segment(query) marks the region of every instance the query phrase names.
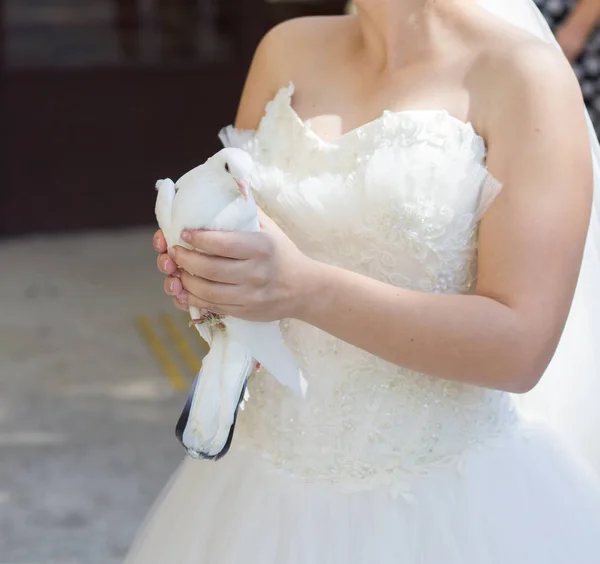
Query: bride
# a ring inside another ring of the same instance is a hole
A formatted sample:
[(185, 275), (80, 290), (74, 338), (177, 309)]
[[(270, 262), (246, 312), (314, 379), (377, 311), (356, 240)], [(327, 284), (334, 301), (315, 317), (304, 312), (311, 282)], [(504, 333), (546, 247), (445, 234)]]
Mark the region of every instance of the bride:
[[(179, 248), (167, 255), (161, 232), (155, 238), (159, 268), (168, 275), (165, 286), (177, 304), (253, 320), (282, 320), (285, 337), (309, 381), (309, 398), (298, 399), (260, 370), (252, 377), (249, 402), (240, 414), (231, 452), (218, 463), (185, 460), (140, 531), (127, 563), (152, 564), (594, 564), (600, 555), (600, 489), (589, 464), (596, 454), (588, 427), (595, 409), (582, 409), (584, 398), (600, 391), (595, 376), (593, 330), (600, 317), (596, 295), (600, 278), (593, 200), (593, 164), (598, 142), (591, 138), (577, 81), (528, 0), (356, 0), (357, 16), (292, 20), (270, 31), (258, 48), (243, 92), (236, 124), (220, 134), (225, 144), (245, 147), (259, 163), (254, 189), (264, 214), (260, 234), (201, 232), (187, 234), (187, 241), (207, 255)], [(554, 420), (559, 432), (518, 405), (534, 387), (541, 391), (530, 403)]]

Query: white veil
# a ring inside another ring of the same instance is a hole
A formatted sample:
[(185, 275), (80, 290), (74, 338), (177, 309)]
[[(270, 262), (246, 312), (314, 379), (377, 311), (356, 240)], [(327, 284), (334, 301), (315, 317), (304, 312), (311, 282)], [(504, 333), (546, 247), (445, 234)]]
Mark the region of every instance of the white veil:
[[(599, 167), (600, 159), (600, 148), (594, 129), (586, 114), (594, 168), (594, 201), (585, 252), (574, 300), (565, 329), (556, 353), (541, 382), (532, 392), (517, 399), (523, 408), (547, 418), (572, 441), (591, 462), (596, 471), (600, 473), (600, 256), (600, 218), (598, 214), (600, 207)], [(477, 0), (479, 5), (495, 15), (560, 48), (544, 18), (532, 0)]]

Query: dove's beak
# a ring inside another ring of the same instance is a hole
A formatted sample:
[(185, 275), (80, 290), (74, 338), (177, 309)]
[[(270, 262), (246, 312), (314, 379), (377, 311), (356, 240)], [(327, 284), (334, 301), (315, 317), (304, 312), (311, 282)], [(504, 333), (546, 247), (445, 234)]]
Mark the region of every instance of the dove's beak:
[(248, 181), (244, 180), (236, 180), (236, 182), (241, 193), (245, 200), (248, 201), (249, 197), (250, 189), (250, 185)]

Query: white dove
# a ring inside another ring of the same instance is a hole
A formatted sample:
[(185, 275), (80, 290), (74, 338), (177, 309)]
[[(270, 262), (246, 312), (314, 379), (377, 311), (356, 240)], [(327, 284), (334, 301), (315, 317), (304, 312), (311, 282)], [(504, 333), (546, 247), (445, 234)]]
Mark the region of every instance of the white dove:
[[(211, 348), (204, 359), (176, 428), (176, 435), (192, 457), (218, 459), (226, 454), (231, 443), (238, 410), (246, 396), (246, 383), (257, 361), (281, 383), (302, 396), (306, 393), (306, 383), (290, 352), (284, 344), (278, 323), (251, 322), (229, 317), (211, 317), (202, 319), (197, 308), (190, 307), (190, 315), (200, 334)], [(171, 179), (159, 180), (156, 185), (158, 192), (155, 210), (157, 220), (169, 247), (178, 245), (190, 248), (179, 237), (184, 229), (202, 229), (255, 232), (260, 230), (256, 205), (250, 188), (250, 178), (254, 164), (249, 154), (241, 149), (228, 148), (220, 151), (200, 166), (188, 172), (175, 183)]]

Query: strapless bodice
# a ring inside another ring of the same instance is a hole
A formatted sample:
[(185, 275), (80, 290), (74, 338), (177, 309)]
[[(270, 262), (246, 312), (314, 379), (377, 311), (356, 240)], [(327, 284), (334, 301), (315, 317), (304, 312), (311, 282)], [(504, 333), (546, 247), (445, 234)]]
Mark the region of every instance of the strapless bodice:
[[(480, 219), (501, 188), (485, 168), (486, 146), (471, 126), (442, 111), (386, 112), (379, 118), (332, 141), (324, 141), (292, 110), (292, 86), (282, 89), (269, 104), (257, 132), (242, 132), (229, 127), (220, 134), (224, 144), (245, 147), (258, 162), (253, 183), (258, 203), (310, 257), (398, 286), (431, 293), (467, 293), (472, 290), (477, 271), (477, 232)], [(312, 480), (333, 482), (352, 489), (361, 489), (386, 482), (401, 490), (402, 475), (424, 472), (438, 464), (456, 463), (469, 447), (509, 431), (515, 418), (511, 396), (502, 392), (449, 382), (395, 366), (304, 323), (293, 320), (282, 322), (286, 342), (296, 356), (309, 383), (309, 398), (302, 400), (292, 396), (267, 374), (257, 373), (250, 382), (250, 400), (239, 418), (235, 444), (255, 447), (277, 466), (289, 472)]]

